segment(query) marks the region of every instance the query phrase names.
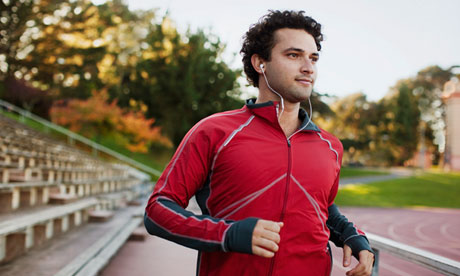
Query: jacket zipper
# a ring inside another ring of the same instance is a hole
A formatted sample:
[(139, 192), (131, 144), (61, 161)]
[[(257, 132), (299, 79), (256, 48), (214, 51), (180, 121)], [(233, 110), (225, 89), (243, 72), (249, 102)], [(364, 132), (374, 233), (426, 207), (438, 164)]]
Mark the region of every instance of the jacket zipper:
[[(289, 189), (290, 184), (291, 164), (291, 144), (290, 139), (287, 139), (288, 153), (288, 160), (287, 177), (285, 191), (283, 206), (280, 216), (279, 221), (282, 222), (284, 218), (287, 203), (288, 199)], [(275, 262), (277, 256), (275, 253), (275, 255), (272, 259), (270, 265), (269, 276), (272, 276), (273, 274)]]

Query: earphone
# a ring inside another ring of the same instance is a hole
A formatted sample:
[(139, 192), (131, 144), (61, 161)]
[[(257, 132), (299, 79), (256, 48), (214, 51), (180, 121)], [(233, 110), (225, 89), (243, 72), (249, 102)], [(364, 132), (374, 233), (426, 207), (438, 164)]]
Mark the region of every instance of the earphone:
[[(265, 67), (263, 63), (262, 62), (259, 66), (259, 67), (261, 70), (268, 88), (274, 93), (278, 96), (280, 97), (281, 107), (281, 111), (278, 116), (278, 121), (281, 116), (284, 110), (284, 101), (283, 97), (270, 86), (266, 76), (265, 73), (264, 69)], [(310, 123), (312, 119), (312, 107), (310, 97), (309, 95), (308, 100), (310, 109), (310, 113), (309, 120), (305, 126), (298, 130), (289, 137), (289, 138), (299, 131), (300, 131), (306, 128)]]
[(278, 115), (278, 121), (281, 116), (284, 110), (284, 101), (283, 97), (270, 86), (266, 76), (265, 73), (264, 69), (265, 67), (263, 63), (262, 62), (259, 66), (259, 67), (262, 71), (262, 73), (263, 75), (268, 88), (274, 93), (278, 96), (280, 97), (281, 109), (281, 110)]

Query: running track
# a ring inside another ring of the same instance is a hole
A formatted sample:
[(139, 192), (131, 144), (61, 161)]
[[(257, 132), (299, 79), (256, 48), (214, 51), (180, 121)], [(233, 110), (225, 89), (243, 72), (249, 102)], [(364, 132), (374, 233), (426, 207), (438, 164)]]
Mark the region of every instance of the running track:
[[(460, 262), (460, 210), (456, 209), (441, 209), (429, 208), (407, 209), (363, 208), (341, 208), (342, 213), (366, 232), (370, 232), (393, 240), (426, 250)], [(406, 262), (387, 254), (381, 252), (380, 261), (380, 275), (423, 276), (440, 275), (440, 274)], [(342, 275), (345, 271), (341, 265), (341, 250), (333, 250), (334, 260), (334, 271), (333, 276)]]
[[(455, 260), (460, 261), (460, 215), (460, 210), (448, 209), (394, 209), (372, 208), (341, 208), (341, 210), (349, 219), (357, 224), (363, 230), (426, 250)], [(128, 241), (100, 275), (107, 276), (128, 275), (133, 276), (191, 276), (195, 275), (196, 251), (179, 246), (156, 237), (148, 236), (145, 242)], [(422, 276), (441, 275), (416, 265), (411, 264), (381, 252), (380, 265), (380, 275), (387, 276)], [(333, 245), (334, 266), (332, 276), (345, 275), (345, 270), (342, 266), (342, 256), (341, 249), (336, 249)]]

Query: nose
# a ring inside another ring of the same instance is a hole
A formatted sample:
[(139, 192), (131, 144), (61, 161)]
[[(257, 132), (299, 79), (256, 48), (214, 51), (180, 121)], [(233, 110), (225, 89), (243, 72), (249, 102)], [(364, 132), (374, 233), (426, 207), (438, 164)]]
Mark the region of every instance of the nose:
[(303, 63), (302, 67), (301, 68), (302, 73), (310, 74), (310, 75), (314, 73), (315, 68), (313, 63), (312, 60), (307, 58)]

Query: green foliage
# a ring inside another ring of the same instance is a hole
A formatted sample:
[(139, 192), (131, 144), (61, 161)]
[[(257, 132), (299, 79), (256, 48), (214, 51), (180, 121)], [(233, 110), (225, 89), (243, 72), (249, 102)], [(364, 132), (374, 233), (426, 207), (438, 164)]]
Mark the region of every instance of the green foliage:
[(450, 208), (460, 208), (460, 202), (458, 199), (460, 196), (460, 173), (427, 173), (420, 176), (377, 182), (369, 184), (355, 185), (348, 185), (340, 189), (335, 201), (338, 205), (345, 206), (387, 207), (415, 207), (420, 206)]
[(174, 152), (172, 148), (160, 147), (156, 147), (155, 151), (144, 153), (146, 152), (135, 152), (131, 151), (125, 147), (116, 142), (113, 136), (109, 135), (97, 137), (98, 143), (107, 147), (117, 152), (135, 160), (145, 165), (155, 169), (159, 171), (163, 171), (170, 160)]
[(419, 111), (417, 105), (413, 96), (407, 85), (403, 84), (399, 87), (399, 92), (396, 98), (396, 103), (394, 106), (394, 112), (395, 116), (393, 122), (393, 130), (390, 134), (392, 144), (396, 149), (393, 154), (396, 165), (403, 165), (405, 161), (406, 161), (412, 157), (417, 149), (418, 139), (417, 131), (420, 119)]
[(441, 97), (443, 84), (453, 76), (450, 68), (445, 70), (437, 66), (432, 66), (421, 70), (415, 77), (398, 81), (391, 89), (387, 96), (377, 102), (368, 102), (364, 93), (355, 93), (340, 99), (330, 106), (335, 115), (321, 120), (319, 124), (334, 134), (342, 141), (344, 148), (344, 155), (343, 160), (344, 164), (358, 162), (371, 166), (382, 166), (403, 165), (414, 156), (421, 146), (419, 141), (424, 141), (424, 148), (439, 157), (444, 140), (444, 117), (445, 109)]
[[(155, 11), (130, 11), (125, 3), (120, 0), (109, 1), (97, 7), (88, 0), (64, 1), (42, 0), (38, 1), (26, 0), (23, 1), (0, 1), (2, 13), (2, 39), (0, 43), (0, 60), (6, 60), (0, 65), (2, 88), (6, 77), (23, 80), (36, 89), (47, 92), (16, 100), (30, 107), (39, 96), (47, 94), (54, 99), (88, 99), (94, 90), (108, 89), (112, 99), (117, 98), (120, 105), (129, 109), (133, 101), (145, 105), (147, 117), (156, 119), (166, 133), (176, 145), (188, 129), (201, 118), (216, 112), (241, 107), (242, 101), (237, 99), (239, 89), (236, 80), (240, 74), (240, 70), (232, 70), (220, 59), (224, 46), (215, 36), (200, 31), (193, 33), (180, 34), (169, 17), (157, 18)], [(7, 92), (15, 90), (7, 86)], [(14, 92), (9, 93), (17, 98)]]
[(23, 43), (20, 39), (28, 28), (25, 24), (33, 18), (33, 12), (32, 10), (35, 5), (33, 0), (15, 1), (2, 1), (0, 3), (0, 16), (3, 20), (0, 20), (0, 81), (4, 81), (9, 76), (13, 76), (16, 71), (20, 72), (19, 70), (23, 67), (22, 62), (23, 52), (26, 51), (27, 43)]
[[(319, 120), (334, 119), (336, 115), (329, 105), (322, 100), (324, 99), (328, 99), (332, 97), (331, 95), (318, 93), (317, 91), (314, 91), (311, 96), (310, 98), (313, 110), (313, 120), (316, 122), (320, 117), (321, 119)], [(305, 102), (301, 102), (301, 107), (305, 109), (309, 114), (309, 105), (308, 101), (303, 101)]]
[(358, 177), (367, 176), (386, 175), (390, 174), (389, 173), (385, 171), (375, 170), (364, 168), (363, 168), (341, 167), (340, 176), (341, 179), (346, 178)]
[[(122, 0), (112, 0), (98, 6), (87, 0), (66, 1), (62, 0), (1, 0), (0, 5), (0, 96), (46, 118), (51, 101), (66, 99), (88, 99), (93, 91), (108, 90), (111, 100), (117, 99), (118, 105), (130, 111), (144, 105), (146, 116), (162, 126), (162, 132), (177, 146), (188, 129), (202, 118), (220, 111), (242, 107), (237, 79), (242, 71), (229, 68), (222, 60), (222, 53), (225, 47), (215, 35), (201, 31), (180, 33), (168, 16), (161, 18), (153, 11), (130, 11)], [(433, 66), (421, 70), (415, 77), (398, 82), (387, 97), (377, 102), (369, 102), (363, 93), (356, 93), (339, 100), (330, 107), (321, 100), (327, 95), (313, 94), (314, 118), (319, 125), (331, 131), (341, 139), (344, 145), (344, 162), (359, 162), (371, 165), (397, 165), (412, 157), (420, 141), (421, 129), (426, 128), (425, 135), (426, 147), (433, 150), (437, 144), (441, 151), (444, 137), (444, 105), (441, 99), (442, 85), (453, 76), (451, 70)], [(120, 141), (127, 141), (133, 137), (130, 133), (127, 137), (113, 137)], [(304, 108), (309, 109), (308, 103), (301, 103)]]
[[(125, 78), (121, 91), (112, 91), (120, 101), (121, 104), (127, 105), (130, 98), (142, 102), (148, 106), (148, 117), (155, 117), (163, 128), (164, 132), (173, 142), (177, 146), (187, 131), (202, 118), (217, 112), (230, 109), (240, 108), (243, 103), (237, 98), (239, 94), (236, 80), (241, 72), (230, 69), (222, 60), (220, 56), (224, 48), (218, 39), (201, 31), (194, 33), (187, 33), (184, 39), (174, 30), (170, 30), (168, 19), (164, 19), (162, 26), (150, 30), (147, 40), (153, 52), (146, 52), (146, 57), (139, 61), (133, 74)], [(163, 41), (163, 44), (158, 44), (157, 41)]]
[(445, 139), (445, 107), (444, 102), (442, 99), (442, 93), (444, 85), (450, 79), (455, 76), (452, 71), (453, 67), (447, 69), (443, 69), (438, 66), (430, 66), (418, 72), (416, 76), (408, 80), (407, 83), (408, 88), (412, 91), (420, 111), (422, 123), (425, 128), (426, 148), (433, 148), (433, 151), (443, 151)]
[[(102, 136), (102, 135), (94, 138), (98, 143), (106, 147), (159, 171), (163, 171), (166, 166), (169, 162), (174, 152), (172, 148), (168, 148), (156, 145), (152, 146), (156, 149), (150, 153), (135, 152), (131, 151), (117, 142), (117, 138), (111, 135)], [(7, 117), (38, 131), (46, 133), (46, 135), (53, 137), (53, 139), (59, 140), (65, 143), (69, 143), (69, 139), (62, 134), (46, 127), (42, 124), (28, 118), (23, 118), (15, 113), (11, 113), (0, 109), (0, 115)], [(72, 145), (90, 154), (93, 154), (92, 148), (80, 143), (73, 141)], [(106, 158), (111, 161), (114, 158), (98, 152), (98, 155), (103, 158)], [(151, 174), (152, 180), (156, 180), (158, 177)]]
[(369, 161), (365, 158), (365, 154), (370, 151), (370, 145), (372, 138), (377, 134), (376, 126), (378, 123), (378, 106), (374, 103), (368, 102), (364, 93), (355, 93), (340, 99), (332, 104), (331, 108), (336, 115), (332, 119), (328, 119), (319, 122), (325, 128), (341, 139), (345, 152), (343, 160), (345, 164), (352, 162), (359, 162), (366, 163)]

